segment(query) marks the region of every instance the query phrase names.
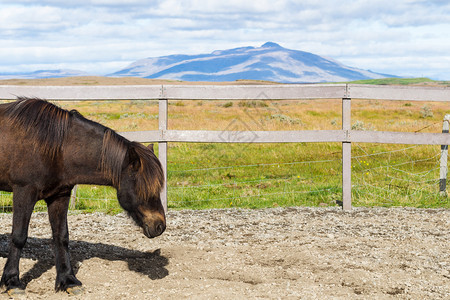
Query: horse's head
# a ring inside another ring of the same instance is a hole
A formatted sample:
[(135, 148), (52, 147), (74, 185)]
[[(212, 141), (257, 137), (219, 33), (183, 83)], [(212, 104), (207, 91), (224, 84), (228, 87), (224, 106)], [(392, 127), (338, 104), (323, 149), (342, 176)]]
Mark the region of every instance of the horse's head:
[(152, 238), (161, 235), (164, 231), (166, 227), (166, 220), (163, 206), (161, 202), (160, 195), (164, 180), (162, 167), (151, 146), (147, 148), (138, 143), (131, 143), (128, 149), (122, 169), (119, 186), (117, 190), (118, 199), (120, 204), (124, 209), (141, 228), (147, 237)]

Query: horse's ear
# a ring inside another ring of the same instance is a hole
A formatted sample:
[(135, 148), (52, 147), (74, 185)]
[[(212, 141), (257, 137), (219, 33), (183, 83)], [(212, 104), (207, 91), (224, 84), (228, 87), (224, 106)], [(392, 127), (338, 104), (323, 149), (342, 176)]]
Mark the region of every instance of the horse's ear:
[(153, 152), (154, 152), (154, 144), (150, 144), (146, 147), (149, 149)]

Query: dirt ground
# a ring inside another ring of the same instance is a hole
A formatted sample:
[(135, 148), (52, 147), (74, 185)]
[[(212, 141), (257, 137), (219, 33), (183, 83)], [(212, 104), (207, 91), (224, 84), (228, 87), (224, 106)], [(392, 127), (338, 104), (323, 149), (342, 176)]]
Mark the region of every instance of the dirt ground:
[[(450, 210), (428, 210), (393, 208), (357, 208), (350, 212), (344, 212), (338, 208), (275, 208), (260, 210), (240, 210), (170, 211), (168, 215), (168, 228), (162, 236), (148, 240), (125, 214), (114, 216), (102, 214), (71, 214), (69, 218), (72, 258), (78, 277), (84, 284), (85, 292), (80, 297), (54, 292), (55, 272), (48, 220), (45, 213), (34, 213), (30, 227), (30, 237), (21, 262), (21, 277), (27, 284), (27, 294), (21, 298), (33, 299), (292, 299), (450, 299)], [(0, 268), (5, 265), (12, 216), (8, 214), (0, 214)], [(3, 292), (0, 299), (9, 297)]]

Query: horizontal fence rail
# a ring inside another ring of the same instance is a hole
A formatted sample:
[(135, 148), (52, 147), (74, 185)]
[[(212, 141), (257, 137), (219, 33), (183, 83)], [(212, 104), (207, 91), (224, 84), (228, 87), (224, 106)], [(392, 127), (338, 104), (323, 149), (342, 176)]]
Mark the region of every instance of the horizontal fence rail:
[[(0, 86), (0, 100), (14, 100), (17, 96), (36, 97), (53, 100), (159, 100), (159, 130), (121, 132), (120, 134), (129, 139), (140, 142), (160, 142), (159, 153), (160, 159), (167, 178), (167, 142), (218, 143), (293, 143), (316, 142), (337, 142), (342, 143), (342, 173), (343, 207), (346, 211), (351, 209), (351, 143), (373, 143), (431, 145), (450, 145), (450, 134), (440, 133), (386, 132), (351, 130), (351, 99), (359, 99), (450, 102), (450, 88), (444, 87), (377, 86), (373, 85), (339, 84), (295, 84), (291, 85), (141, 85), (119, 86), (24, 86), (6, 85)], [(195, 130), (169, 130), (168, 125), (168, 100), (303, 100), (305, 99), (342, 99), (342, 130), (309, 130), (287, 131), (217, 131)], [(161, 196), (164, 205), (167, 210), (167, 186)]]
[(441, 133), (420, 133), (375, 131), (343, 130), (314, 130), (292, 131), (220, 131), (198, 130), (153, 130), (147, 131), (121, 132), (120, 134), (127, 138), (141, 143), (156, 142), (178, 142), (207, 143), (279, 143), (293, 142), (295, 143), (312, 142), (337, 142), (370, 143), (399, 144), (434, 145), (446, 145), (450, 143), (450, 135), (445, 135)]
[(290, 85), (168, 85), (145, 85), (111, 86), (34, 86), (0, 85), (0, 100), (14, 100), (17, 96), (38, 97), (53, 100), (149, 100), (153, 99), (188, 100), (290, 100), (313, 99), (339, 99), (343, 98), (418, 101), (449, 101), (450, 88), (446, 87), (379, 86), (375, 85), (344, 84), (294, 84)]

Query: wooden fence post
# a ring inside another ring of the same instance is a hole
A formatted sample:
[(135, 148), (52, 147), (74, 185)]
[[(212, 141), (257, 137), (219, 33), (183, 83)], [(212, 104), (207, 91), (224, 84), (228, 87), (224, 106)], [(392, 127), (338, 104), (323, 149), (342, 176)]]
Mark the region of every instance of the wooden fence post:
[[(165, 212), (167, 212), (168, 205), (167, 200), (167, 142), (159, 142), (159, 159), (161, 163), (163, 169), (164, 175), (164, 184), (163, 189), (160, 196)], [(159, 130), (163, 132), (167, 131), (168, 125), (168, 99), (159, 99)]]
[[(440, 189), (440, 194), (443, 196), (447, 196), (446, 188), (446, 184), (448, 172), (448, 145), (441, 145), (441, 149), (440, 168), (440, 181), (439, 185)], [(450, 114), (446, 114), (444, 120), (442, 133), (449, 133)]]
[[(352, 186), (351, 179), (351, 142), (346, 141), (342, 143), (342, 193), (343, 209), (347, 211), (352, 209), (351, 200), (352, 202), (351, 195), (352, 191), (351, 190)], [(347, 138), (351, 129), (351, 98), (342, 98), (342, 129), (346, 132)]]
[(73, 189), (72, 190), (70, 200), (70, 208), (71, 210), (75, 210), (76, 206), (77, 197), (77, 193), (78, 185), (75, 185)]

